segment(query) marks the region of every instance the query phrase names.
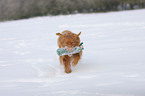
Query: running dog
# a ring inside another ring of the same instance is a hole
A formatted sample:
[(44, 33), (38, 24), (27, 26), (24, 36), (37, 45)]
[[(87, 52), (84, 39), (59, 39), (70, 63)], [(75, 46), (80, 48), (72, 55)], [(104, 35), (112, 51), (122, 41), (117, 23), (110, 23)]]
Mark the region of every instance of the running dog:
[[(81, 33), (81, 32), (78, 34), (72, 33), (71, 31), (67, 30), (66, 30), (61, 33), (57, 33), (55, 34), (59, 36), (58, 41), (57, 41), (59, 49), (60, 48), (64, 48), (65, 46), (67, 50), (70, 51), (76, 46), (79, 46), (80, 42), (80, 40), (79, 36)], [(65, 66), (64, 67), (66, 73), (70, 73), (72, 72), (71, 67), (71, 63), (72, 65), (72, 66), (76, 66), (82, 55), (82, 50), (78, 53), (70, 55), (67, 55), (59, 56), (60, 63)]]

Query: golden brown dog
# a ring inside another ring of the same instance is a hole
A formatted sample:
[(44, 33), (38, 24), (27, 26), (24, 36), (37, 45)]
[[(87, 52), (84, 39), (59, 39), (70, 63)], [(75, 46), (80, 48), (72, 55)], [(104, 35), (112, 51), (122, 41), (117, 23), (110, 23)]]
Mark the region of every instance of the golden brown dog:
[[(55, 34), (59, 36), (58, 40), (57, 44), (58, 43), (59, 48), (67, 47), (67, 50), (70, 51), (76, 46), (79, 46), (80, 42), (80, 40), (79, 36), (81, 33), (81, 32), (78, 34), (73, 33), (70, 31), (66, 30), (61, 33), (57, 33)], [(73, 54), (72, 56), (65, 55), (63, 56), (59, 56), (60, 63), (63, 65), (64, 65), (65, 72), (67, 73), (71, 73), (71, 63), (72, 61), (72, 66), (76, 66), (82, 55), (82, 51), (78, 52), (80, 53)]]

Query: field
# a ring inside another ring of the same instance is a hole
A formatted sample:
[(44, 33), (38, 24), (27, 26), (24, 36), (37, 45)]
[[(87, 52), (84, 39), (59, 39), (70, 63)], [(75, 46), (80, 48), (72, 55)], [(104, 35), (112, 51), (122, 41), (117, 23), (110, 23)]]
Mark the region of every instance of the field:
[[(145, 96), (145, 54), (145, 9), (140, 10), (115, 12), (104, 13), (94, 14), (96, 13), (88, 14), (66, 15), (67, 16), (59, 15), (61, 16), (44, 17), (40, 17), (28, 19), (13, 21), (1, 22), (0, 25), (0, 96)], [(56, 53), (57, 48), (57, 40), (58, 36), (54, 35), (58, 32), (61, 32), (65, 30), (69, 30), (75, 33), (83, 32), (80, 36), (82, 42), (84, 42), (84, 47), (83, 56), (81, 60), (76, 67), (72, 68), (72, 73), (68, 74), (64, 73), (63, 66), (59, 65), (58, 57)]]

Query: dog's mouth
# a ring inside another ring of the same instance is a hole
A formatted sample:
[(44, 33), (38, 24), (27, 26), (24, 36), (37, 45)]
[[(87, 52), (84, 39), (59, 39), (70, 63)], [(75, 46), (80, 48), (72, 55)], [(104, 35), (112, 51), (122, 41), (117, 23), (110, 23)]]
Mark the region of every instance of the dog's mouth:
[(74, 49), (72, 48), (65, 48), (69, 51), (72, 51)]

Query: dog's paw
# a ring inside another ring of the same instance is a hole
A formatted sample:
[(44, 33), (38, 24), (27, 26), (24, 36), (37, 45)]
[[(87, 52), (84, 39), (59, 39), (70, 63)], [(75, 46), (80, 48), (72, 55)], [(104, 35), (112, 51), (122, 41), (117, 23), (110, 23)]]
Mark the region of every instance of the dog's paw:
[(75, 59), (72, 63), (72, 66), (75, 67), (77, 65), (78, 61), (76, 60)]
[(65, 73), (71, 73), (73, 71), (71, 70), (65, 70)]

